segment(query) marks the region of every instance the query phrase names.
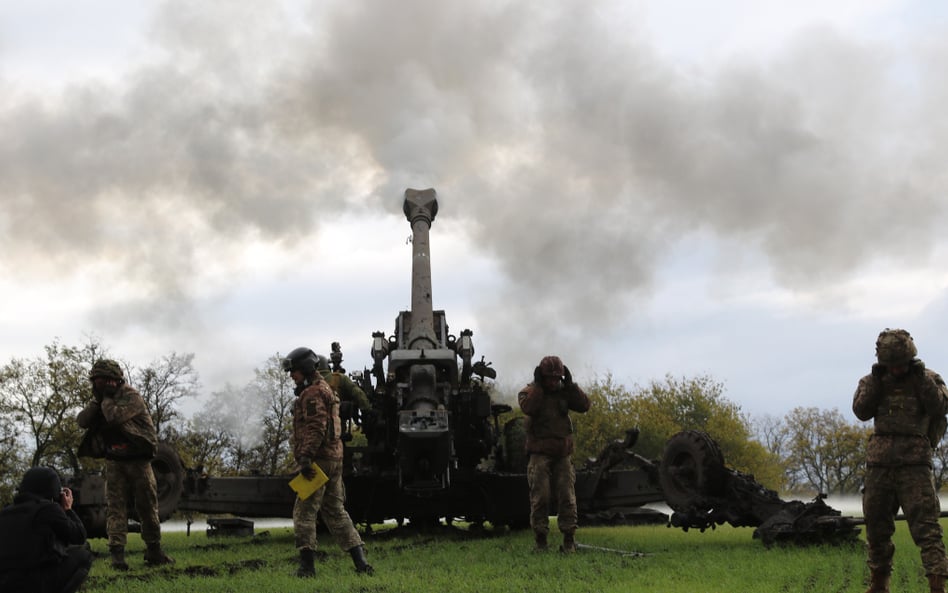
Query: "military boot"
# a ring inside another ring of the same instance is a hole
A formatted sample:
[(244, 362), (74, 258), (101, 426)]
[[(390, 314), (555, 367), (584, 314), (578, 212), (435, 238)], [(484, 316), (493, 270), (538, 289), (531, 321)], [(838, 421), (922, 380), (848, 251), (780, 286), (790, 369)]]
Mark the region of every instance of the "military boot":
[(930, 589), (930, 593), (945, 593), (946, 576), (942, 575), (929, 574), (928, 577)]
[(538, 531), (534, 535), (534, 539), (535, 545), (533, 549), (534, 552), (545, 552), (549, 546), (547, 545), (546, 540), (546, 534)]
[(356, 573), (373, 574), (374, 569), (367, 561), (364, 545), (360, 545), (349, 549), (348, 551), (352, 558), (355, 568)]
[(299, 565), (296, 574), (297, 577), (304, 578), (315, 577), (315, 572), (314, 562), (315, 558), (315, 551), (311, 549), (305, 548), (300, 550)]
[(117, 570), (126, 571), (130, 569), (125, 559), (125, 547), (121, 545), (110, 545), (109, 550), (111, 558), (111, 565), (113, 569)]
[(563, 534), (564, 539), (562, 544), (560, 548), (560, 552), (567, 554), (571, 554), (576, 552), (576, 545), (574, 536), (574, 532), (567, 532)]
[(174, 559), (164, 553), (159, 542), (147, 543), (144, 555), (145, 564), (149, 566), (156, 566), (170, 564), (174, 564)]
[(865, 593), (889, 593), (890, 573), (875, 569), (871, 570), (870, 584)]

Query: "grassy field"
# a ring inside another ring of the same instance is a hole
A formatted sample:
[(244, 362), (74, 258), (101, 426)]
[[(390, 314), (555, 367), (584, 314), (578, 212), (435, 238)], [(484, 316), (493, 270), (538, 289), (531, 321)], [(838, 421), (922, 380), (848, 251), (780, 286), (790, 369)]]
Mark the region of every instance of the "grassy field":
[[(694, 531), (686, 533), (660, 526), (582, 528), (577, 534), (578, 543), (611, 550), (585, 549), (567, 557), (555, 551), (533, 554), (531, 532), (472, 532), (462, 528), (445, 528), (426, 533), (400, 533), (378, 531), (365, 536), (370, 560), (377, 572), (372, 576), (354, 574), (349, 556), (337, 548), (329, 535), (322, 534), (316, 580), (295, 578), (296, 557), (291, 529), (257, 530), (253, 538), (209, 537), (203, 533), (165, 533), (164, 546), (178, 562), (170, 567), (146, 568), (142, 560), (143, 545), (137, 533), (129, 535), (129, 573), (111, 570), (105, 540), (91, 540), (97, 559), (83, 591), (99, 593), (191, 592), (195, 593), (342, 592), (429, 592), (488, 593), (534, 592), (765, 593), (835, 593), (864, 591), (868, 572), (864, 564), (864, 541), (852, 546), (767, 549), (752, 537), (752, 529), (724, 527), (702, 533)], [(896, 533), (896, 563), (891, 590), (909, 593), (928, 591), (918, 554), (903, 522)], [(550, 543), (559, 545), (558, 533)]]

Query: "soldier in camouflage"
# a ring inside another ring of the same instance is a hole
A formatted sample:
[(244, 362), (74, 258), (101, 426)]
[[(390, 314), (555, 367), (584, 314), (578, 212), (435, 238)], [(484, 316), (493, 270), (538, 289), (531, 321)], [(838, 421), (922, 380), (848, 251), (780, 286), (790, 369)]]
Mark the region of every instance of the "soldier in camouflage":
[(106, 527), (112, 567), (119, 570), (128, 570), (125, 554), (128, 526), (128, 504), (132, 498), (141, 524), (141, 536), (146, 545), (144, 560), (147, 565), (171, 564), (175, 561), (161, 549), (161, 535), (158, 511), (157, 484), (151, 465), (157, 446), (157, 435), (152, 419), (140, 394), (126, 382), (120, 365), (113, 360), (101, 359), (94, 363), (89, 375), (94, 399), (78, 414), (77, 421), (80, 427), (87, 429), (78, 451), (78, 455), (106, 459), (105, 477), (106, 481), (107, 513)]
[(371, 403), (364, 391), (360, 388), (345, 374), (344, 370), (340, 371), (332, 370), (326, 357), (321, 355), (317, 355), (317, 370), (333, 391), (342, 402), (354, 404), (363, 415), (371, 410)]
[(311, 464), (315, 462), (328, 477), (328, 482), (305, 500), (297, 498), (294, 505), (293, 521), (296, 546), (300, 553), (298, 577), (315, 577), (314, 561), (317, 544), (316, 520), (318, 512), (339, 546), (351, 555), (357, 573), (373, 574), (373, 567), (367, 562), (364, 544), (344, 506), (345, 494), (342, 471), (343, 467), (343, 444), (341, 438), (341, 422), (339, 414), (339, 400), (317, 371), (318, 357), (311, 349), (305, 347), (292, 350), (282, 361), (283, 370), (289, 373), (296, 385), (293, 418), (292, 450), (301, 474), (309, 480), (317, 475)]
[(944, 593), (948, 567), (939, 519), (940, 507), (932, 472), (932, 452), (944, 434), (948, 409), (948, 390), (941, 376), (929, 369), (916, 357), (917, 350), (910, 333), (902, 329), (887, 329), (880, 333), (876, 343), (877, 363), (872, 366), (871, 373), (861, 378), (854, 396), (853, 411), (860, 420), (874, 420), (874, 430), (868, 445), (863, 501), (871, 581), (867, 593), (888, 593), (894, 548), (892, 537), (895, 530), (895, 516), (900, 506), (905, 514), (913, 540), (920, 549), (922, 562), (932, 593)]
[(575, 491), (575, 472), (571, 458), (574, 447), (569, 411), (584, 413), (590, 408), (590, 400), (580, 387), (574, 383), (569, 370), (557, 356), (545, 356), (534, 370), (534, 382), (527, 385), (518, 395), (519, 404), (525, 415), (526, 448), (529, 458), (527, 470), (531, 509), (530, 522), (535, 535), (535, 549), (542, 552), (548, 548), (549, 518), (552, 499), (556, 501), (559, 529), (563, 535), (562, 553), (575, 552), (575, 534), (578, 518)]

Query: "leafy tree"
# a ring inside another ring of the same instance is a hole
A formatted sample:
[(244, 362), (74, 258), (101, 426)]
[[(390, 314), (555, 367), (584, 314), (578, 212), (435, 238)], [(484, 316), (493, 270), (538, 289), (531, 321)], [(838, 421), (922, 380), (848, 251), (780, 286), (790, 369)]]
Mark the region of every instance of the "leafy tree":
[(203, 473), (222, 475), (228, 473), (224, 458), (225, 453), (231, 446), (233, 438), (230, 429), (216, 413), (209, 413), (205, 410), (194, 415), (183, 431), (179, 432), (172, 428), (169, 435), (174, 443), (183, 465)]
[(168, 439), (171, 435), (170, 431), (173, 421), (181, 419), (180, 412), (177, 408), (181, 399), (196, 396), (200, 387), (197, 371), (193, 368), (194, 353), (182, 354), (171, 352), (145, 367), (130, 373), (130, 383), (136, 387), (143, 397), (151, 415), (160, 439)]
[(12, 502), (15, 489), (23, 472), (21, 471), (26, 465), (22, 455), (16, 428), (10, 417), (0, 414), (0, 508)]
[(823, 410), (813, 407), (797, 407), (789, 413), (785, 422), (789, 438), (786, 462), (789, 469), (794, 476), (794, 484), (823, 493), (857, 493), (864, 469), (868, 439), (871, 429), (848, 422), (837, 409)]
[(597, 378), (591, 385), (582, 387), (590, 399), (591, 406), (586, 414), (570, 413), (574, 426), (574, 438), (576, 449), (574, 456), (577, 463), (598, 455), (608, 443), (623, 438), (626, 430), (635, 427), (635, 421), (631, 412), (634, 396), (624, 386), (616, 384), (611, 374), (607, 374), (602, 378)]
[(577, 459), (582, 455), (595, 455), (607, 441), (622, 437), (626, 428), (639, 427), (640, 435), (635, 449), (642, 456), (657, 460), (661, 458), (665, 442), (673, 435), (684, 430), (699, 430), (709, 433), (719, 445), (727, 463), (738, 470), (754, 474), (760, 482), (772, 488), (780, 488), (783, 482), (778, 461), (758, 443), (752, 440), (749, 420), (740, 412), (740, 407), (723, 397), (723, 385), (708, 376), (679, 379), (667, 374), (663, 382), (653, 381), (645, 387), (636, 387), (634, 392), (614, 383), (610, 374), (603, 379), (598, 379), (586, 389), (592, 403), (590, 411), (583, 415), (577, 415), (574, 421), (577, 427)]
[(28, 466), (47, 465), (57, 468), (69, 468), (78, 473), (79, 461), (75, 452), (81, 437), (81, 431), (75, 421), (76, 414), (91, 396), (91, 387), (88, 380), (88, 371), (93, 361), (104, 355), (104, 348), (94, 339), (90, 338), (86, 343), (77, 347), (63, 346), (58, 340), (45, 347), (45, 356), (27, 360), (14, 358), (0, 369), (0, 410), (21, 432), (30, 449), (27, 461)]

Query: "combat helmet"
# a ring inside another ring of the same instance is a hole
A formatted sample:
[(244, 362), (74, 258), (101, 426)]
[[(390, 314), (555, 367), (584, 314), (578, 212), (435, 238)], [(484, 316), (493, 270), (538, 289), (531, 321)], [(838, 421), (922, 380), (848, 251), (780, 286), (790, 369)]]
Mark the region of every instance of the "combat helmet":
[(124, 382), (124, 375), (121, 367), (118, 362), (110, 359), (98, 359), (93, 365), (89, 374), (89, 379), (93, 380), (98, 377), (114, 379), (120, 382)]
[(562, 377), (564, 374), (564, 365), (561, 359), (557, 356), (549, 355), (540, 360), (539, 368), (540, 375), (554, 377)]
[(315, 374), (318, 364), (318, 356), (310, 348), (304, 347), (300, 347), (291, 351), (286, 357), (282, 359), (281, 364), (284, 371), (288, 372), (296, 370), (302, 372), (304, 376), (311, 376)]
[(879, 334), (876, 343), (876, 356), (879, 363), (888, 366), (906, 365), (917, 356), (917, 349), (909, 332), (903, 329), (891, 329), (887, 328)]
[(329, 359), (323, 355), (317, 354), (316, 356), (317, 360), (316, 367), (318, 371), (322, 372), (331, 370), (330, 369)]

